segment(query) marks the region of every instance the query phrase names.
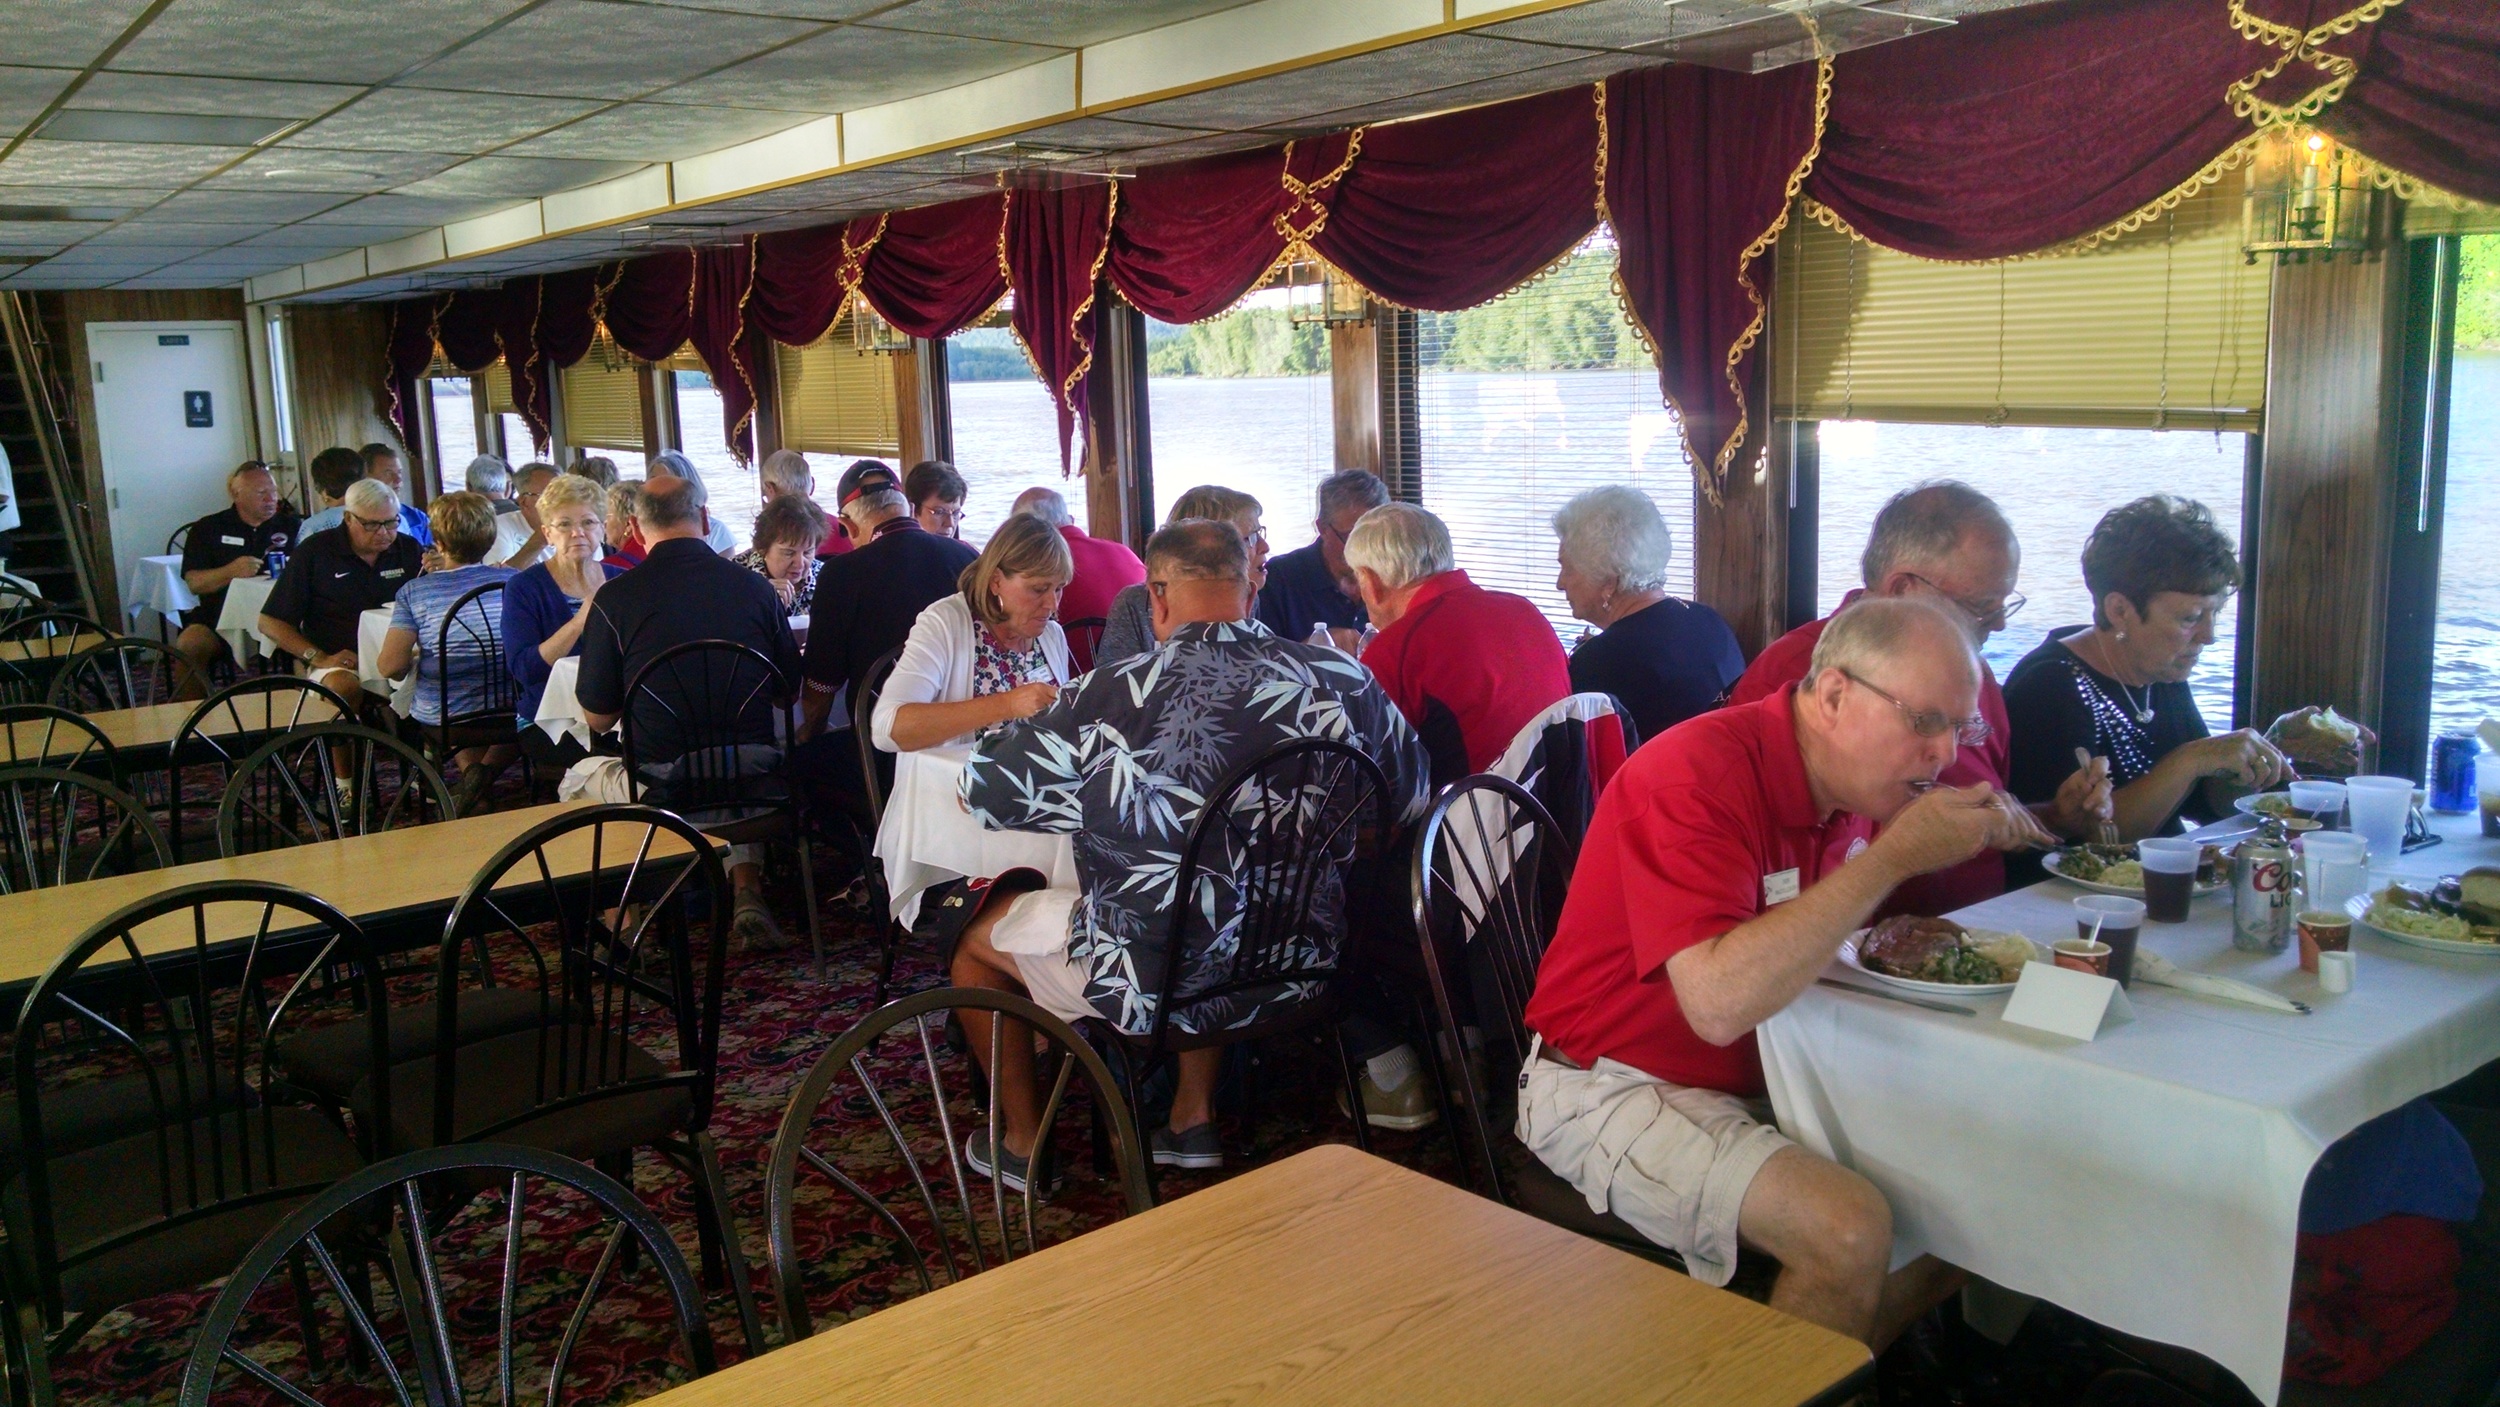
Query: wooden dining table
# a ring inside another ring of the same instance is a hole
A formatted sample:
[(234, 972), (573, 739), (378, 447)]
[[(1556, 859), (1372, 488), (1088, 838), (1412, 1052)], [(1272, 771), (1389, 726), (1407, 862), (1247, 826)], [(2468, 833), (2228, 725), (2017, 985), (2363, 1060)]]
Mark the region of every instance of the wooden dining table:
[[(316, 895), (368, 929), (439, 924), (489, 858), (530, 826), (595, 803), (567, 802), (480, 815), (247, 856), (204, 861), (0, 896), (0, 992), (22, 992), (43, 975), (73, 940), (128, 904), (188, 884), (246, 879), (277, 880)], [(571, 832), (548, 847), (549, 873), (560, 882), (592, 873), (592, 832)], [(260, 920), (258, 905), (215, 905), (206, 918), (209, 942), (249, 938)], [(135, 935), (142, 955), (176, 951), (193, 941), (189, 919), (177, 916), (142, 927)], [(654, 836), (649, 857), (666, 863), (690, 853), (673, 833)], [(610, 835), (601, 865), (618, 869), (634, 854)], [(541, 882), (536, 865), (522, 865), (510, 877), (514, 888)]]
[(90, 632), (80, 632), (75, 634), (44, 636), (28, 640), (0, 642), (0, 660), (13, 664), (22, 664), (40, 661), (62, 661), (81, 651), (106, 642), (110, 637)]
[(1453, 1404), (1710, 1404), (1714, 1407), (1788, 1407), (1845, 1401), (1873, 1379), (1866, 1346), (1347, 1146), (1318, 1147), (650, 1398), (647, 1407), (847, 1407), (1000, 1403)]
[[(176, 733), (202, 705), (197, 699), (85, 713), (112, 746), (125, 769), (163, 767), (169, 763)], [(293, 727), (331, 721), (339, 716), (338, 709), (317, 697), (299, 700), (292, 696), (266, 694), (236, 698), (201, 720), (199, 734), (210, 737), (282, 732)], [(12, 724), (10, 755), (31, 763), (39, 753), (46, 761), (74, 757), (89, 739), (72, 728), (38, 719)]]

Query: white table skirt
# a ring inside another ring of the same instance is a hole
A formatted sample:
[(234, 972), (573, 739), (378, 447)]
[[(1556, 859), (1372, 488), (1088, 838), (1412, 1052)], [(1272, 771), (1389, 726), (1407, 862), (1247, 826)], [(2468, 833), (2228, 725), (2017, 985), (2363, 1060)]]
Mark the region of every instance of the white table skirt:
[(197, 608), (201, 602), (183, 580), (180, 554), (143, 556), (134, 562), (122, 594), (126, 616), (135, 622), (144, 612), (153, 610), (178, 628), (182, 612)]
[(393, 614), (391, 607), (371, 608), (360, 613), (358, 633), (358, 672), (360, 686), (370, 695), (387, 698), (394, 711), (403, 719), (411, 715), (415, 698), (416, 670), (412, 667), (405, 679), (393, 680), (383, 677), (379, 667), (379, 657)]
[(578, 656), (568, 656), (554, 662), (533, 721), (551, 741), (560, 741), (569, 737), (585, 749), (591, 745), (591, 736), (576, 691), (580, 661)]
[(884, 865), (894, 918), (907, 927), (915, 921), (923, 892), (933, 885), (952, 879), (993, 876), (1009, 869), (1028, 866), (1045, 872), (1053, 886), (1074, 887), (1078, 883), (1071, 840), (1065, 836), (1031, 832), (987, 830), (961, 806), (958, 787), (972, 749), (967, 745), (899, 753), (893, 782), (873, 850)]
[[(1968, 1019), (1814, 987), (1757, 1031), (1767, 1080), (1782, 1129), (1803, 1146), (1860, 1171), (1885, 1192), (1894, 1213), (1896, 1265), (1924, 1252), (2127, 1333), (2193, 1348), (2230, 1368), (2264, 1401), (2278, 1396), (2301, 1194), (2320, 1151), (2361, 1124), (2500, 1058), (2500, 958), (2451, 957), (2355, 934), (2359, 973), (2352, 993), (2331, 996), (2297, 966), (2297, 941), (2279, 956), (2231, 949), (2228, 894), (2198, 898), (2185, 925), (2146, 924), (2141, 942), (2186, 969), (2230, 976), (2313, 1004), (2310, 1017), (2219, 1003), (2140, 983), (2129, 992), (2138, 1018), (2083, 1044), (2002, 1023), (2003, 996), (1977, 1000)], [(1959, 911), (1961, 921), (2047, 940), (2074, 936), (2072, 900), (2085, 891), (2055, 880)], [(2446, 842), (2374, 869), (2374, 877), (2451, 873), (2500, 858), (2472, 817), (2434, 819)]]
[(216, 626), (218, 633), (225, 638), (238, 665), (248, 665), (254, 655), (269, 655), (277, 653), (275, 645), (258, 629), (258, 617), (276, 582), (273, 578), (262, 576), (237, 580), (228, 586)]

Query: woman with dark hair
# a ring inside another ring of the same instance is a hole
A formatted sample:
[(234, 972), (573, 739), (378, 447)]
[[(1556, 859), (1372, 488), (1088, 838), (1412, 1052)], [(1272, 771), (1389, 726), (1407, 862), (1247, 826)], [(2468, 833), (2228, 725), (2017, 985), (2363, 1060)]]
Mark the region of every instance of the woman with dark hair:
[(811, 501), (800, 494), (784, 492), (767, 503), (755, 521), (751, 547), (731, 560), (764, 576), (779, 595), (786, 610), (793, 615), (808, 613), (812, 605), (819, 561), (816, 552), (826, 536), (828, 517)]
[[(2217, 616), (2240, 581), (2236, 549), (2203, 505), (2157, 493), (2112, 510), (2094, 527), (2081, 556), (2082, 573), (2095, 605), (2092, 624), (2059, 628), (2015, 667), (2003, 688), (2011, 729), (2010, 788), (2024, 801), (2047, 801), (2077, 768), (2076, 749), (2108, 760), (2118, 831), (2129, 840), (2171, 831), (2182, 814), (2204, 821), (2226, 812), (2233, 794), (2277, 785), (2293, 773), (2284, 752), (2253, 728), (2212, 735), (2187, 683), (2203, 649), (2215, 640)], [(2276, 732), (2317, 712), (2306, 708), (2277, 721)]]

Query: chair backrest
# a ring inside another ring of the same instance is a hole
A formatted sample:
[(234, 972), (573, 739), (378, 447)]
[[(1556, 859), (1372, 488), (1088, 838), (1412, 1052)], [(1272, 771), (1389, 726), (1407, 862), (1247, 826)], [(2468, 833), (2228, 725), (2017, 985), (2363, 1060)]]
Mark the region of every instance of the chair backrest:
[[(326, 988), (343, 1012), (352, 1000), (380, 1016), (387, 1004), (358, 925), (315, 895), (263, 880), (226, 880), (180, 886), (128, 904), (75, 938), (29, 993), (18, 1013), (12, 1052), (29, 1256), (48, 1317), (62, 1312), (64, 1278), (109, 1257), (124, 1268), (152, 1241), (148, 1272), (167, 1275), (149, 1294), (215, 1277), (232, 1264), (200, 1265), (200, 1249), (180, 1240), (213, 1218), (310, 1194), (355, 1167), (358, 1151), (322, 1117), (285, 1095), (273, 1046), (299, 1024), (316, 972), (347, 973), (351, 979)], [(113, 1129), (78, 1129), (80, 1095), (104, 1077), (135, 1093)], [(108, 1202), (119, 1214), (63, 1222), (54, 1209), (63, 1196), (96, 1206), (98, 1178), (116, 1182)], [(387, 1094), (387, 1022), (376, 1019), (365, 1052), (367, 1077)]]
[(74, 611), (55, 609), (25, 611), (0, 625), (0, 642), (29, 642), (42, 640), (74, 638), (83, 635), (110, 637), (114, 633), (99, 621)]
[(164, 867), (173, 862), (164, 835), (140, 802), (118, 786), (90, 774), (50, 767), (0, 768), (0, 893), (15, 893)]
[[(464, 1400), (512, 1402), (518, 1396), (559, 1403), (579, 1335), (612, 1289), (656, 1276), (675, 1323), (683, 1363), (672, 1377), (697, 1378), (715, 1371), (716, 1351), (695, 1281), (666, 1226), (624, 1185), (582, 1162), (520, 1145), (482, 1143), (417, 1151), (379, 1162), (339, 1181), (267, 1232), (230, 1278), (198, 1328), (177, 1401), (184, 1407), (205, 1407), (250, 1396), (304, 1403), (371, 1403), (382, 1388), (402, 1407)], [(291, 1266), (309, 1270), (316, 1321), (341, 1323), (379, 1373), (324, 1371), (265, 1316), (253, 1319), (275, 1351), (257, 1356), (239, 1339), (251, 1301)], [(348, 1238), (378, 1240), (395, 1290), (386, 1311), (366, 1308), (373, 1298), (342, 1270)], [(482, 1227), (443, 1208), (437, 1196), (445, 1183), (495, 1186), (503, 1202), (500, 1221)], [(561, 1227), (563, 1255), (533, 1253), (527, 1236)], [(561, 1323), (564, 1331), (553, 1344), (533, 1343), (532, 1327)], [(572, 1247), (597, 1244), (602, 1250), (586, 1270), (569, 1256)], [(546, 1368), (543, 1382), (518, 1355), (531, 1349)], [(648, 1395), (667, 1385), (629, 1383), (624, 1396)], [(656, 1353), (637, 1366), (660, 1370), (666, 1356)]]
[(877, 659), (863, 676), (851, 705), (854, 739), (860, 754), (860, 767), (870, 808), (872, 827), (881, 823), (886, 798), (891, 789), (893, 758), (873, 744), (871, 725), (877, 703), (900, 658), (900, 646)]
[[(219, 855), (231, 857), (451, 820), (457, 812), (441, 773), (413, 748), (395, 738), (353, 723), (327, 723), (296, 729), (265, 742), (236, 765), (217, 812)], [(341, 776), (348, 782), (345, 796), (336, 783)]]
[[(453, 1141), (459, 1061), (458, 1006), (465, 989), (496, 956), (525, 963), (515, 984), (526, 991), (534, 981), (541, 1000), (534, 1070), (514, 1074), (532, 1081), (528, 1109), (493, 1126), (455, 1131), (460, 1138), (485, 1139), (566, 1108), (681, 1086), (689, 1096), (691, 1133), (708, 1123), (716, 1069), (730, 892), (719, 847), (684, 818), (650, 806), (598, 805), (561, 813), (520, 834), (484, 863), (452, 910), (438, 954), (435, 992), (438, 1021), (433, 1126), (435, 1143)], [(673, 1040), (672, 1064), (637, 1074), (626, 1054), (632, 1039), (664, 1034)], [(664, 837), (683, 849), (677, 857), (656, 856)]]
[[(1072, 1083), (1082, 1085), (1098, 1128), (1106, 1127), (1114, 1165), (1095, 1172), (1116, 1185), (1131, 1215), (1149, 1209), (1153, 1200), (1135, 1125), (1109, 1068), (1071, 1026), (1023, 997), (986, 988), (941, 988), (889, 1002), (850, 1028), (812, 1068), (788, 1104), (772, 1150), (767, 1187), (771, 1258), (787, 1337), (794, 1342), (813, 1329), (796, 1229), (801, 1165), (814, 1170), (867, 1216), (871, 1228), (903, 1243), (924, 1293), (1039, 1248), (1032, 1202), (1061, 1150), (1054, 1140)], [(1000, 1052), (1004, 1041), (1029, 1041), (1036, 1032), (1045, 1043), (1036, 1064), (1046, 1082), (1035, 1172), (1018, 1195), (996, 1179), (980, 1190), (963, 1161), (964, 1134), (982, 1120), (993, 1149), (1001, 1140)], [(972, 1098), (983, 1067), (948, 1043), (948, 1018), (966, 1009), (992, 1013), (984, 1099)], [(875, 1126), (858, 1126), (872, 1109)]]
[(1080, 673), (1090, 670), (1094, 664), (1100, 641), (1107, 627), (1107, 618), (1099, 615), (1060, 622), (1073, 668)]
[(1558, 919), (1575, 855), (1569, 837), (1527, 789), (1505, 778), (1478, 773), (1448, 787), (1437, 798), (1420, 826), (1413, 854), (1413, 914), (1420, 953), (1442, 1030), (1456, 1040), (1462, 1010), (1472, 1010), (1488, 1042), (1486, 1088), (1472, 1088), (1474, 1073), (1459, 1061), (1479, 1154), (1496, 1196), (1509, 1201), (1486, 1103), (1493, 1091), (1505, 1089), (1526, 1057), (1528, 1038), (1524, 1015), (1541, 959)]
[(1618, 700), (1600, 691), (1567, 695), (1524, 726), (1487, 772), (1519, 783), (1538, 799), (1577, 849), (1604, 788), (1638, 744), (1637, 728)]
[[(1157, 992), (1150, 1036), (1159, 1043), (1178, 1005), (1187, 1007), (1199, 1032), (1236, 1024), (1224, 1007), (1229, 998), (1253, 1002), (1283, 984), (1324, 984), (1337, 973), (1341, 947), (1320, 937), (1332, 927), (1341, 933), (1350, 914), (1346, 880), (1361, 838), (1384, 843), (1391, 813), (1386, 780), (1374, 760), (1342, 741), (1306, 738), (1285, 743), (1236, 767), (1213, 791), (1189, 830), (1177, 872), (1172, 927), (1161, 962), (1137, 951), (1139, 985)], [(1208, 909), (1238, 914), (1224, 940), (1208, 930)]]
[(0, 658), (0, 703), (17, 704), (35, 704), (41, 702), (44, 692), (43, 685), (38, 677), (18, 662)]
[(786, 695), (785, 680), (769, 658), (752, 647), (723, 639), (689, 641), (666, 649), (635, 672), (624, 693), (621, 722), (623, 760), (636, 796), (706, 822), (753, 813), (786, 800), (786, 788), (758, 782), (779, 771), (779, 700)]
[(79, 713), (45, 704), (0, 702), (0, 766), (45, 766), (97, 774), (118, 785), (123, 779), (117, 750), (95, 722)]
[[(439, 625), (432, 658), (422, 662), (418, 669), (433, 681), (442, 705), (440, 729), (486, 722), (512, 725), (518, 706), (519, 686), (505, 660), (500, 631), (506, 582), (492, 581), (474, 588), (456, 600)], [(462, 696), (473, 699), (476, 706), (455, 712), (451, 707), (451, 680), (462, 680)]]
[(7, 627), (22, 616), (42, 611), (43, 607), (42, 598), (33, 594), (17, 581), (0, 576), (0, 639), (8, 639)]
[(90, 713), (142, 707), (205, 694), (208, 683), (188, 659), (157, 639), (123, 635), (102, 641), (74, 654), (53, 677), (46, 700), (55, 706)]
[(164, 551), (166, 555), (179, 555), (185, 550), (193, 523), (184, 523), (176, 528), (169, 536)]
[(167, 830), (178, 861), (186, 854), (185, 810), (204, 809), (213, 817), (216, 803), (192, 809), (185, 803), (193, 769), (204, 767), (211, 773), (204, 795), (221, 800), (238, 764), (270, 736), (310, 724), (351, 720), (354, 716), (341, 696), (316, 682), (287, 675), (263, 675), (244, 679), (211, 695), (190, 713), (173, 737), (167, 773)]

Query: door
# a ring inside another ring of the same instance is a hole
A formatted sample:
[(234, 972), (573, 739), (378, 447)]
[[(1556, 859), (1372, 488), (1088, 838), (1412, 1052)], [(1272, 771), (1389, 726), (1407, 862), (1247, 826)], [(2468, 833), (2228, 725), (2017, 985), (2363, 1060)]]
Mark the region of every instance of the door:
[(96, 401), (95, 430), (102, 468), (116, 587), (130, 580), (131, 565), (141, 557), (163, 553), (174, 530), (228, 504), (226, 477), (252, 453), (252, 423), (242, 325), (229, 322), (90, 323), (87, 330)]

